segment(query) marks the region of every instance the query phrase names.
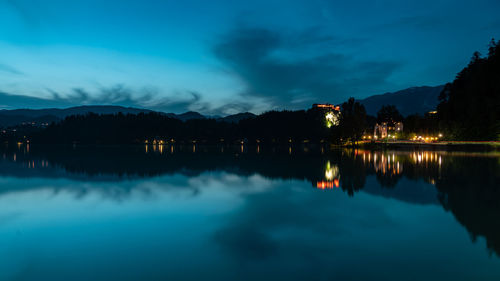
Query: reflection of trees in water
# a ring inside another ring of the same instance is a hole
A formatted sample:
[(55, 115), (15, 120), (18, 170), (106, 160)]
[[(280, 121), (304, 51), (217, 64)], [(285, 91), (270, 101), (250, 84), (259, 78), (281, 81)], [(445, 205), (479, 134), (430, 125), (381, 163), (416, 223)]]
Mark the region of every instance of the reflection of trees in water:
[[(439, 201), (445, 209), (451, 211), (456, 218), (470, 233), (474, 242), (479, 235), (485, 237), (488, 249), (500, 256), (500, 159), (497, 154), (492, 157), (488, 155), (459, 153), (421, 152), (376, 152), (359, 150), (351, 153), (349, 159), (341, 159), (347, 164), (341, 165), (341, 175), (343, 180), (348, 178), (345, 190), (350, 194), (357, 190), (353, 182), (358, 178), (358, 182), (364, 181), (366, 174), (375, 173), (377, 180), (382, 187), (396, 187), (399, 180), (404, 177), (414, 181), (422, 180), (428, 183), (435, 185), (438, 190)], [(357, 161), (360, 157), (365, 167), (356, 166)], [(344, 181), (342, 185), (344, 190)]]
[[(224, 171), (242, 176), (257, 174), (272, 179), (293, 179), (310, 181), (315, 188), (320, 182), (325, 187), (336, 189), (337, 186), (351, 196), (365, 187), (367, 176), (374, 175), (380, 186), (396, 190), (400, 180), (404, 178), (414, 181), (422, 181), (435, 185), (439, 192), (439, 201), (445, 209), (451, 211), (459, 222), (465, 226), (475, 240), (478, 236), (486, 237), (488, 248), (496, 253), (500, 253), (500, 164), (498, 156), (492, 157), (479, 157), (469, 154), (457, 155), (453, 153), (406, 151), (393, 152), (356, 150), (330, 150), (319, 147), (247, 147), (196, 146), (194, 150), (192, 146), (182, 147), (178, 146), (150, 147), (141, 146), (119, 147), (64, 147), (42, 148), (14, 147), (4, 147), (1, 151), (2, 158), (0, 171), (2, 175), (23, 177), (38, 176), (71, 177), (77, 175), (83, 180), (98, 180), (103, 176), (111, 177), (115, 180), (127, 179), (131, 177), (148, 177), (179, 173), (189, 176), (197, 175), (209, 171)], [(53, 170), (61, 170), (65, 173), (49, 173)]]
[(356, 151), (347, 150), (343, 152), (339, 162), (339, 166), (341, 181), (340, 180), (342, 190), (346, 191), (350, 196), (352, 196), (364, 187), (366, 180), (366, 176), (368, 171), (365, 167), (361, 159), (357, 155)]
[(474, 241), (479, 236), (485, 236), (488, 249), (500, 255), (500, 166), (498, 158), (486, 158), (482, 159), (472, 158), (459, 157), (447, 159), (443, 164), (442, 169), (443, 176), (436, 182), (436, 186), (440, 192), (439, 198), (445, 209), (451, 211), (459, 222), (466, 227)]

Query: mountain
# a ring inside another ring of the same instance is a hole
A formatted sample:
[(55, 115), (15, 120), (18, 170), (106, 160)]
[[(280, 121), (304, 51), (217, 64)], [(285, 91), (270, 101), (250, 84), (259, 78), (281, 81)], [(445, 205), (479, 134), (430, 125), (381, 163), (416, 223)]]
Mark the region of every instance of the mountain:
[[(97, 106), (82, 106), (66, 108), (62, 109), (58, 108), (40, 109), (28, 109), (0, 110), (0, 127), (6, 127), (19, 125), (25, 123), (34, 123), (35, 125), (39, 125), (43, 123), (48, 123), (60, 121), (68, 116), (75, 115), (84, 115), (89, 113), (104, 114), (116, 114), (120, 113), (127, 114), (134, 114), (156, 112), (151, 110), (118, 106)], [(255, 117), (255, 115), (251, 113), (241, 113), (224, 117), (216, 116), (205, 116), (197, 112), (191, 111), (180, 114), (157, 112), (171, 118), (175, 118), (184, 121), (196, 119), (205, 119), (209, 118), (224, 122), (235, 123), (239, 122), (241, 120)]]
[(243, 112), (245, 113), (240, 113), (216, 119), (219, 121), (231, 123), (237, 123), (241, 121), (241, 120), (255, 118), (257, 115), (254, 114), (249, 112)]
[(176, 118), (181, 120), (184, 121), (196, 119), (204, 119), (208, 118), (206, 117), (201, 114), (197, 112), (191, 111), (180, 114), (176, 115), (177, 114), (172, 114), (175, 116), (172, 118)]
[(376, 115), (379, 109), (384, 105), (395, 105), (399, 111), (404, 117), (416, 113), (423, 114), (427, 112), (435, 110), (438, 103), (438, 97), (445, 85), (431, 87), (429, 86), (413, 87), (395, 92), (372, 96), (358, 101), (365, 106), (366, 110), (369, 115)]
[(129, 107), (115, 106), (103, 106), (98, 105), (94, 106), (82, 106), (66, 108), (62, 109), (58, 108), (40, 109), (28, 109), (0, 110), (0, 116), (22, 116), (32, 118), (38, 118), (42, 116), (54, 116), (60, 119), (64, 118), (71, 115), (84, 115), (91, 112), (98, 114), (115, 114), (119, 113), (128, 114), (137, 114), (143, 112), (145, 113), (152, 112), (151, 110), (134, 108)]

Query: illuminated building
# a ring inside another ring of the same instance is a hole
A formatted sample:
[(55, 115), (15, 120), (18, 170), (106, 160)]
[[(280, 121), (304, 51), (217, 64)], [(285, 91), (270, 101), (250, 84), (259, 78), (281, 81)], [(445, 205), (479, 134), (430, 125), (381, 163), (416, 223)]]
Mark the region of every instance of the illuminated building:
[(377, 123), (374, 128), (374, 137), (381, 138), (386, 138), (388, 134), (387, 133), (387, 123), (384, 122), (380, 124)]
[(390, 123), (384, 122), (380, 123), (377, 123), (374, 128), (374, 137), (379, 138), (386, 138), (392, 136), (394, 139), (396, 134), (402, 132), (403, 130), (403, 123), (401, 122), (392, 122)]
[(332, 104), (328, 104), (328, 103), (326, 104), (314, 104), (312, 105), (312, 109), (316, 109), (327, 110), (340, 111), (340, 106), (336, 106)]

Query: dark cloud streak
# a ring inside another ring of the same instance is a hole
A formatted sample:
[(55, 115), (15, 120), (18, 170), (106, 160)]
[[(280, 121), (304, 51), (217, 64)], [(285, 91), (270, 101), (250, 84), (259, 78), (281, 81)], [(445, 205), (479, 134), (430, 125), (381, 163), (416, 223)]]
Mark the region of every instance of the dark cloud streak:
[[(377, 89), (386, 84), (386, 79), (399, 67), (398, 63), (387, 61), (358, 61), (345, 54), (333, 51), (332, 44), (342, 42), (337, 38), (315, 32), (301, 32), (293, 34), (281, 33), (266, 28), (238, 28), (224, 35), (213, 49), (215, 56), (237, 77), (245, 84), (246, 90), (240, 94), (244, 97), (257, 97), (265, 100), (275, 107), (298, 108), (308, 107), (311, 103), (328, 101), (335, 102), (340, 102), (351, 96), (360, 96), (370, 89)], [(323, 53), (310, 52), (314, 55), (307, 56), (308, 52), (303, 51), (326, 43), (329, 48), (323, 48)]]
[(201, 99), (201, 95), (195, 92), (179, 93), (175, 99), (170, 97), (163, 97), (159, 95), (153, 90), (144, 90), (137, 92), (132, 90), (121, 84), (112, 87), (99, 89), (97, 92), (90, 92), (82, 88), (75, 88), (71, 93), (64, 95), (50, 89), (46, 89), (51, 95), (51, 97), (43, 98), (12, 94), (0, 92), (0, 107), (4, 109), (31, 108), (61, 108), (86, 105), (116, 105), (128, 107), (145, 108), (158, 111), (179, 113), (187, 111), (199, 104)]
[(23, 75), (24, 73), (20, 71), (14, 67), (13, 67), (9, 65), (0, 63), (0, 72), (5, 72), (11, 74), (19, 75)]

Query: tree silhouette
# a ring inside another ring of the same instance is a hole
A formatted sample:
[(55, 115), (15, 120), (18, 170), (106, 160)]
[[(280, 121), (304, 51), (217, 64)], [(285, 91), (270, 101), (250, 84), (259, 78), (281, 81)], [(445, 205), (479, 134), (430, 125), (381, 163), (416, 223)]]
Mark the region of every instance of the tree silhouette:
[(438, 116), (440, 120), (440, 127), (450, 138), (468, 140), (500, 140), (500, 71), (499, 44), (493, 40), (490, 43), (488, 57), (482, 59), (478, 52), (474, 53), (468, 66), (458, 73), (454, 81), (446, 85), (439, 97), (440, 102), (438, 106)]
[(357, 141), (360, 140), (366, 128), (366, 121), (367, 115), (364, 106), (357, 102), (351, 97), (348, 101), (342, 104), (341, 108), (342, 108), (341, 112), (340, 127), (341, 135), (344, 140), (350, 140), (353, 144)]

